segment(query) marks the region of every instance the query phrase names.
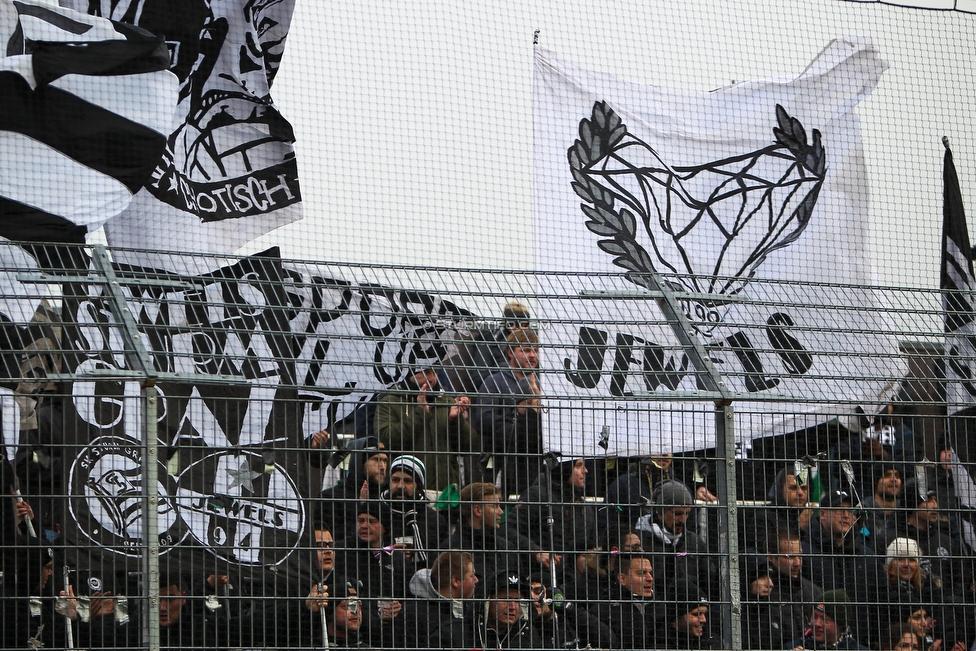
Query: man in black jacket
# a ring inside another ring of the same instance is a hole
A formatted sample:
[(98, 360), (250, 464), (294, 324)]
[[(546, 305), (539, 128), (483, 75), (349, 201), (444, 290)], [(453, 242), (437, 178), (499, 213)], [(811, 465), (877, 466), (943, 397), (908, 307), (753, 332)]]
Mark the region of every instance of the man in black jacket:
[(441, 548), (465, 550), (472, 553), (475, 571), (480, 579), (484, 580), (499, 571), (509, 571), (521, 576), (527, 573), (530, 555), (538, 561), (548, 561), (549, 555), (529, 539), (515, 531), (501, 531), (500, 526), (504, 512), (494, 484), (478, 482), (464, 487), (460, 493), (461, 502), (460, 507), (463, 521), (451, 535), (441, 543)]
[[(881, 584), (882, 568), (878, 559), (866, 545), (861, 536), (855, 531), (851, 497), (847, 492), (834, 490), (827, 493), (820, 500), (819, 517), (811, 521), (808, 539), (801, 542), (804, 555), (810, 558), (811, 580), (826, 591), (844, 589), (854, 604), (867, 604), (872, 598), (873, 587)], [(852, 605), (850, 622), (856, 636), (870, 632), (870, 608)]]
[(438, 555), (430, 569), (420, 569), (410, 581), (411, 598), (404, 607), (402, 642), (394, 645), (399, 648), (423, 650), (441, 649), (454, 637), (461, 640), (463, 634), (465, 608), (471, 608), (471, 600), (478, 582), (471, 553), (454, 550), (449, 550)]
[(348, 475), (333, 487), (322, 492), (321, 516), (324, 524), (328, 526), (336, 540), (342, 540), (355, 532), (356, 512), (360, 500), (377, 500), (387, 480), (388, 455), (380, 446), (377, 437), (367, 436), (350, 442), (344, 449), (351, 453)]
[[(654, 648), (656, 627), (660, 616), (660, 604), (654, 600), (655, 590), (655, 580), (652, 562), (649, 556), (639, 553), (621, 553), (617, 560), (617, 570), (609, 589), (591, 609), (601, 623), (614, 634), (610, 639), (600, 639), (598, 646), (605, 648), (640, 649)], [(595, 631), (589, 631), (586, 636), (592, 641), (595, 635)]]
[(769, 633), (776, 638), (770, 640), (768, 648), (782, 648), (792, 640), (802, 637), (809, 620), (809, 604), (819, 601), (823, 593), (822, 589), (803, 576), (803, 567), (804, 561), (799, 533), (794, 528), (775, 529), (767, 534), (765, 559), (774, 585), (768, 599), (771, 618), (778, 628)]

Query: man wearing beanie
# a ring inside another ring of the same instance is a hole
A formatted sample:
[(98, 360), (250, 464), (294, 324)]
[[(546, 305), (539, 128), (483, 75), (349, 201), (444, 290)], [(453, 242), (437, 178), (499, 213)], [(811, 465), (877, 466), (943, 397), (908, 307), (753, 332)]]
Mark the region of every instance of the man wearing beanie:
[(449, 526), (445, 516), (432, 508), (426, 493), (426, 466), (420, 458), (412, 455), (402, 455), (395, 458), (390, 467), (390, 486), (381, 493), (381, 500), (389, 509), (391, 515), (390, 526), (390, 536), (394, 544), (399, 545), (412, 565), (417, 569), (429, 566), (436, 556), (437, 543), (449, 535)]
[[(826, 591), (843, 589), (855, 604), (867, 604), (872, 600), (874, 587), (882, 583), (883, 569), (879, 560), (864, 543), (863, 536), (855, 530), (854, 502), (848, 492), (836, 490), (824, 494), (820, 500), (818, 517), (812, 520), (807, 538), (801, 541), (805, 559), (809, 558), (812, 581)], [(850, 607), (850, 624), (856, 636), (867, 637), (871, 627), (869, 606)]]
[(516, 574), (508, 572), (499, 572), (487, 579), (484, 594), (484, 601), (475, 612), (473, 628), (469, 628), (467, 632), (473, 633), (474, 638), (465, 640), (459, 645), (452, 641), (451, 648), (508, 649), (537, 649), (546, 648), (546, 644), (539, 634), (528, 622), (522, 602), (531, 598), (528, 581)]
[(403, 595), (409, 578), (413, 574), (412, 564), (405, 559), (403, 552), (395, 547), (390, 533), (392, 516), (386, 503), (380, 502), (363, 501), (358, 503), (354, 532), (339, 544), (335, 562), (336, 571), (357, 579), (361, 582), (360, 598), (398, 598)]
[(686, 527), (694, 502), (690, 490), (681, 482), (674, 480), (666, 480), (657, 485), (652, 493), (653, 513), (639, 518), (636, 528), (641, 535), (643, 548), (652, 558), (656, 579), (659, 585), (680, 578), (685, 578), (694, 582), (708, 594), (719, 589), (715, 567), (709, 560), (706, 540)]
[(658, 628), (658, 648), (675, 649), (705, 649), (712, 648), (712, 638), (708, 626), (709, 604), (705, 594), (692, 582), (685, 579), (678, 579), (665, 591), (664, 617)]
[(393, 387), (378, 400), (373, 432), (392, 452), (412, 455), (421, 460), (426, 469), (426, 485), (439, 492), (452, 483), (462, 483), (457, 455), (481, 452), (481, 440), (469, 419), (469, 396), (444, 393), (438, 385), (438, 376), (433, 368), (418, 368), (402, 382)]
[(357, 588), (349, 581), (337, 580), (327, 603), (324, 607), (326, 614), (326, 625), (328, 633), (330, 649), (343, 649), (347, 648), (364, 649), (373, 648), (360, 636), (367, 616), (364, 610), (366, 606), (360, 599)]
[(792, 642), (789, 647), (796, 650), (805, 649), (835, 649), (853, 651), (867, 651), (867, 647), (860, 644), (850, 633), (849, 626), (852, 605), (846, 591), (841, 588), (824, 592), (821, 601), (815, 604), (811, 614), (809, 626), (803, 638)]

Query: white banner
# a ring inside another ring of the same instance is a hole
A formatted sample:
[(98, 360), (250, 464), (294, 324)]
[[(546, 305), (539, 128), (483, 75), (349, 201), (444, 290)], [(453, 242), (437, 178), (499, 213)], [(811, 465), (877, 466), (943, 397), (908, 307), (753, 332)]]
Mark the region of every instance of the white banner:
[[(675, 291), (696, 294), (680, 303), (740, 412), (766, 412), (763, 418), (740, 418), (735, 430), (743, 439), (815, 425), (819, 414), (849, 412), (860, 401), (869, 413), (896, 390), (882, 379), (901, 376), (897, 338), (873, 333), (886, 330), (882, 299), (868, 290), (790, 286), (789, 282), (868, 284), (873, 280), (869, 254), (868, 187), (854, 106), (871, 93), (887, 66), (869, 38), (852, 37), (833, 41), (798, 77), (745, 82), (711, 92), (695, 92), (637, 84), (585, 69), (538, 48), (535, 56), (535, 188), (538, 268), (581, 272), (568, 295), (610, 291), (614, 299), (553, 301), (541, 317), (554, 325), (544, 333), (545, 394), (551, 395), (546, 447), (579, 454), (631, 454), (698, 449), (714, 445), (714, 427), (709, 405), (675, 402), (698, 390), (701, 381), (654, 301), (640, 298), (651, 271), (667, 274)], [(749, 401), (779, 396), (779, 403)]]

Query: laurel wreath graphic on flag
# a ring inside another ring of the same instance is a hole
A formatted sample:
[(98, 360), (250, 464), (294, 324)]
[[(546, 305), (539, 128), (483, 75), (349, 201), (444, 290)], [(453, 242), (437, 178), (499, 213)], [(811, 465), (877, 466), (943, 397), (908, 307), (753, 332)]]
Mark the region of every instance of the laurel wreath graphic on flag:
[(826, 156), (819, 131), (814, 129), (811, 143), (802, 124), (778, 104), (776, 110), (775, 143), (759, 150), (693, 166), (670, 166), (651, 146), (633, 135), (606, 101), (595, 102), (591, 116), (580, 121), (579, 136), (567, 153), (575, 193), (586, 202), (581, 205), (588, 229), (600, 237), (598, 247), (614, 257), (614, 264), (627, 270), (626, 278), (637, 285), (651, 288), (649, 272), (669, 273), (669, 285), (679, 291), (716, 297), (681, 301), (690, 320), (705, 335), (723, 319), (720, 309), (730, 296), (740, 293), (772, 251), (786, 247), (799, 238), (811, 219), (826, 173)]

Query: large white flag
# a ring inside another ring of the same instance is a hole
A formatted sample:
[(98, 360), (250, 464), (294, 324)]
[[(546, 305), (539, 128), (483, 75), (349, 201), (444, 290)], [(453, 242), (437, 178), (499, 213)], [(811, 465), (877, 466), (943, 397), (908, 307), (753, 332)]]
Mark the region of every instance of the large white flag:
[[(177, 124), (168, 136), (166, 149), (151, 177), (126, 211), (106, 226), (107, 241), (114, 246), (215, 253), (232, 252), (254, 238), (303, 217), (292, 127), (278, 111), (271, 97), (271, 88), (281, 59), (294, 8), (294, 0), (268, 0), (260, 3), (241, 0), (164, 0), (114, 1), (61, 0), (62, 4), (137, 25), (162, 37), (170, 48), (172, 68), (181, 82)], [(115, 259), (136, 264), (158, 264), (161, 260), (119, 251)]]
[(800, 76), (745, 82), (711, 92), (693, 92), (633, 83), (583, 68), (539, 48), (535, 57), (535, 170), (537, 239), (539, 268), (581, 272), (565, 294), (580, 297), (552, 302), (543, 318), (553, 325), (543, 333), (550, 410), (547, 430), (548, 448), (587, 454), (605, 452), (627, 454), (701, 448), (713, 444), (713, 422), (707, 405), (678, 402), (700, 391), (702, 372), (683, 351), (655, 302), (638, 296), (650, 286), (648, 272), (666, 273), (697, 338), (741, 413), (762, 411), (764, 416), (744, 415), (735, 426), (744, 438), (812, 425), (822, 413), (850, 411), (858, 400), (869, 410), (890, 398), (895, 388), (883, 379), (901, 376), (897, 339), (877, 332), (887, 329), (880, 295), (857, 287), (826, 289), (789, 282), (869, 284), (873, 277), (869, 254), (868, 185), (853, 106), (870, 94), (887, 67), (869, 38), (853, 37), (832, 41)]

